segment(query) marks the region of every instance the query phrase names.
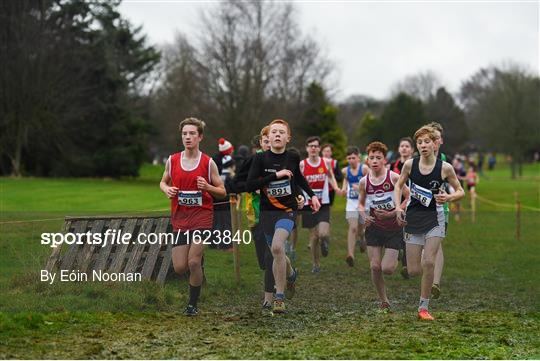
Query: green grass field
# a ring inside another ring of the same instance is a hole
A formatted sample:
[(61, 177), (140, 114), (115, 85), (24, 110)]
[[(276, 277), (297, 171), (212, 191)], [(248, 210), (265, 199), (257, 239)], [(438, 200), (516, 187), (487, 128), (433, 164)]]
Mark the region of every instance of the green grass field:
[[(376, 312), (377, 298), (371, 282), (366, 255), (358, 253), (356, 268), (346, 267), (346, 228), (343, 199), (338, 199), (332, 212), (332, 243), (329, 257), (322, 260), (323, 272), (312, 276), (305, 231), (300, 232), (297, 265), (300, 271), (296, 297), (287, 304), (290, 313), (281, 317), (266, 317), (259, 312), (262, 295), (262, 273), (257, 266), (252, 245), (241, 247), (241, 284), (234, 282), (232, 254), (214, 250), (206, 250), (207, 285), (203, 290), (199, 318), (187, 318), (181, 315), (187, 296), (187, 280), (170, 281), (163, 288), (151, 282), (133, 283), (41, 283), (38, 275), (52, 249), (39, 244), (41, 232), (59, 232), (65, 215), (126, 214), (167, 214), (168, 202), (158, 189), (161, 167), (144, 166), (140, 178), (119, 180), (73, 179), (0, 178), (0, 358), (266, 358), (275, 359), (298, 358), (360, 358), (383, 359), (472, 358), (523, 359), (540, 358), (540, 247), (536, 233), (540, 221), (540, 195), (540, 169), (538, 165), (527, 165), (523, 179), (510, 180), (508, 169), (501, 164), (494, 172), (486, 172), (477, 188), (479, 195), (498, 205), (479, 201), (476, 223), (472, 223), (467, 198), (462, 201), (464, 211), (460, 222), (451, 221), (444, 247), (446, 260), (440, 300), (431, 302), (431, 308), (438, 321), (428, 324), (415, 320), (419, 291), (419, 279), (403, 280), (399, 274), (387, 277), (388, 294), (395, 310), (392, 314), (382, 315)], [(523, 203), (521, 241), (515, 239), (514, 191)]]

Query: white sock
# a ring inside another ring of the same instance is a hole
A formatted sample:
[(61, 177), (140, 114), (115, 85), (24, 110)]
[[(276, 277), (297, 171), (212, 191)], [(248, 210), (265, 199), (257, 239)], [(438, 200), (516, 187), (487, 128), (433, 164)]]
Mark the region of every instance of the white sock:
[(425, 309), (428, 310), (429, 304), (429, 298), (424, 298), (420, 297), (419, 305), (418, 310), (419, 312), (421, 309)]

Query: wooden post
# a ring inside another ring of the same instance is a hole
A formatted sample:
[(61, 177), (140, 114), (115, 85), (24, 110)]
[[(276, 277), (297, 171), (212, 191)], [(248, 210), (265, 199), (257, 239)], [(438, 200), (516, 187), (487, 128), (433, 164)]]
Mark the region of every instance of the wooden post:
[(514, 192), (515, 198), (516, 219), (516, 240), (520, 241), (521, 229), (521, 205), (518, 192), (516, 192), (518, 191)]
[[(239, 220), (239, 211), (238, 207), (240, 202), (238, 196), (235, 194), (230, 194), (230, 209), (232, 234), (231, 237), (233, 240), (237, 232), (241, 236)], [(234, 265), (235, 275), (237, 283), (241, 282), (240, 281), (240, 274), (239, 251), (239, 243), (234, 241), (233, 242), (233, 251)]]

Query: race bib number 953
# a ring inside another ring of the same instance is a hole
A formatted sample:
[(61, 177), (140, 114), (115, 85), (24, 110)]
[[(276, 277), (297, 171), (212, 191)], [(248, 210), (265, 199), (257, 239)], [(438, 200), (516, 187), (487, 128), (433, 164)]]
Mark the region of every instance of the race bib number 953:
[(417, 199), (423, 206), (428, 207), (430, 204), (433, 197), (433, 195), (431, 191), (430, 190), (417, 185), (416, 184), (411, 182), (410, 193), (411, 193), (411, 197)]
[(202, 192), (200, 191), (179, 191), (178, 196), (178, 203), (179, 205), (188, 206), (202, 206)]

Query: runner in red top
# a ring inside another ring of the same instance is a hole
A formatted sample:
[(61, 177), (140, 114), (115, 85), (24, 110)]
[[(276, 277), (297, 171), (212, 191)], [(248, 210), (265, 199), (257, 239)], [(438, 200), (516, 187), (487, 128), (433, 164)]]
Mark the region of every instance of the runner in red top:
[[(344, 195), (338, 186), (331, 167), (330, 162), (319, 156), (320, 142), (320, 137), (313, 136), (306, 139), (306, 149), (309, 157), (300, 162), (300, 170), (322, 206), (316, 214), (308, 210), (302, 212), (302, 227), (310, 230), (310, 248), (312, 255), (312, 260), (313, 264), (312, 273), (318, 273), (320, 270), (320, 254), (326, 257), (329, 251), (330, 211), (330, 205), (329, 188), (332, 187), (339, 196)], [(304, 198), (308, 200), (307, 205), (311, 203), (308, 196), (304, 194)]]
[[(359, 210), (365, 220), (366, 229), (365, 234), (371, 271), (372, 280), (378, 294), (380, 302), (379, 309), (383, 312), (390, 312), (390, 306), (386, 292), (383, 274), (392, 274), (396, 269), (399, 251), (403, 237), (403, 229), (397, 222), (395, 210), (397, 203), (394, 196), (394, 184), (399, 180), (399, 174), (385, 168), (387, 146), (380, 142), (371, 142), (367, 148), (369, 168), (368, 174), (360, 180), (359, 189)], [(398, 199), (402, 206), (406, 205), (409, 191), (407, 187), (403, 187), (404, 200)]]
[(193, 238), (193, 231), (211, 230), (213, 221), (213, 196), (217, 198), (224, 198), (226, 193), (215, 162), (208, 156), (199, 150), (199, 144), (202, 140), (205, 123), (197, 118), (187, 118), (182, 121), (179, 126), (185, 151), (170, 155), (160, 185), (161, 189), (171, 201), (171, 219), (176, 241), (172, 249), (172, 261), (175, 272), (181, 275), (189, 270), (189, 302), (183, 314), (191, 316), (198, 315), (197, 303), (203, 279), (202, 263), (203, 251), (203, 242)]

